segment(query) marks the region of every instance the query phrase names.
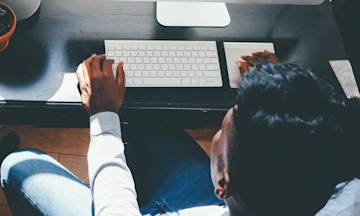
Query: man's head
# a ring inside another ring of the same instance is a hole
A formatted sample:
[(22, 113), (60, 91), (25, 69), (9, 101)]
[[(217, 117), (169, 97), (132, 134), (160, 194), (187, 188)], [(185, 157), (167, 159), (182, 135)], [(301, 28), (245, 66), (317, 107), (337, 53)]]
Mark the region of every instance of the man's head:
[[(333, 88), (310, 72), (292, 64), (263, 64), (244, 76), (241, 82), (241, 86), (237, 91), (236, 103), (228, 112), (223, 121), (221, 130), (214, 136), (212, 144), (211, 159), (212, 178), (216, 194), (221, 198), (225, 199), (233, 215), (238, 215), (242, 213), (253, 213), (257, 215), (296, 215), (313, 214), (322, 207), (333, 192), (335, 183), (342, 180), (336, 178), (341, 170), (337, 155), (343, 128), (339, 116), (344, 113), (345, 107), (343, 100), (335, 95)], [(289, 210), (297, 211), (295, 214)]]

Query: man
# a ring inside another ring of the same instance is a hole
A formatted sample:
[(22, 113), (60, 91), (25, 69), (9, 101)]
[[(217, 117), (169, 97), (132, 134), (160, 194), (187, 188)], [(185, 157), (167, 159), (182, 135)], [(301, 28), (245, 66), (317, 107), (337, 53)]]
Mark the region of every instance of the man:
[[(122, 64), (118, 65), (116, 78), (112, 72), (113, 60), (108, 60), (103, 56), (93, 55), (80, 65), (77, 72), (84, 106), (90, 115), (91, 142), (89, 147), (88, 160), (91, 193), (76, 177), (55, 161), (35, 150), (24, 150), (9, 155), (2, 164), (1, 169), (2, 184), (11, 207), (17, 213), (48, 215), (89, 215), (92, 201), (94, 215), (138, 215), (142, 214), (213, 215), (342, 215), (360, 215), (360, 181), (354, 178), (357, 159), (357, 146), (353, 140), (357, 101), (352, 101), (352, 107), (342, 98), (336, 95), (333, 88), (310, 72), (292, 64), (278, 64), (272, 53), (264, 52), (245, 57), (239, 67), (244, 75), (237, 93), (236, 104), (226, 113), (220, 130), (213, 138), (211, 149), (211, 176), (216, 196), (226, 202), (225, 206), (208, 194), (209, 188), (206, 167), (201, 165), (205, 159), (196, 150), (184, 151), (181, 146), (192, 142), (179, 136), (159, 148), (155, 145), (149, 147), (156, 150), (149, 155), (155, 156), (149, 160), (157, 164), (153, 168), (156, 179), (147, 183), (151, 185), (140, 212), (133, 178), (125, 159), (124, 146), (122, 142), (118, 112), (122, 105), (125, 94), (125, 82)], [(147, 148), (145, 143), (160, 137), (157, 133), (151, 139), (146, 138), (139, 148)], [(156, 172), (156, 167), (168, 167)], [(185, 155), (179, 161), (176, 155)], [(253, 66), (254, 70), (249, 73), (249, 66)], [(179, 138), (181, 145), (174, 144)], [(168, 145), (166, 151), (160, 150)], [(125, 148), (131, 148), (132, 142)], [(189, 159), (190, 163), (181, 163)], [(264, 60), (270, 63), (261, 64)]]

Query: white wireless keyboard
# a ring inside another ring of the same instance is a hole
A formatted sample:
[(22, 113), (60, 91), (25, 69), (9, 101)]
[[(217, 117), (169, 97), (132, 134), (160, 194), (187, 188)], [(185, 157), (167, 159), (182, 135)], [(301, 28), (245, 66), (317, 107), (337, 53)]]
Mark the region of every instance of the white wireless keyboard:
[(105, 47), (107, 58), (114, 59), (115, 63), (113, 67), (113, 72), (116, 73), (116, 67), (119, 62), (123, 62), (126, 79), (126, 87), (220, 87), (223, 85), (216, 43), (215, 41), (160, 41), (154, 40), (150, 41), (114, 40), (105, 40)]

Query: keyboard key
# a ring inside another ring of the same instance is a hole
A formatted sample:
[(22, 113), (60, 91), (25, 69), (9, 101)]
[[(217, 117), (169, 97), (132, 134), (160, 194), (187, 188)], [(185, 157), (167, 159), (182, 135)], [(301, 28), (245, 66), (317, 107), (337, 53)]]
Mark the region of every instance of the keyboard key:
[(218, 59), (216, 58), (211, 58), (210, 61), (212, 63), (218, 63)]
[(134, 84), (136, 85), (143, 84), (143, 78), (134, 78)]
[(188, 59), (186, 58), (181, 58), (181, 63), (186, 64), (188, 63)]
[(135, 71), (135, 76), (137, 77), (141, 77), (143, 75), (141, 71)]
[(153, 57), (152, 57), (150, 61), (151, 61), (152, 65), (153, 64), (157, 63), (157, 58)]
[(177, 69), (176, 68), (174, 64), (170, 64), (169, 66), (169, 70), (173, 71)]
[(221, 74), (219, 74), (219, 71), (207, 71), (204, 73), (206, 77), (218, 77), (220, 75), (221, 77)]
[(129, 70), (129, 71), (126, 72), (126, 73), (129, 77), (133, 77), (134, 76), (134, 72)]
[(153, 65), (152, 64), (148, 64), (145, 66), (145, 70), (151, 71), (152, 69), (153, 71)]
[(199, 79), (197, 78), (192, 78), (191, 80), (191, 84), (196, 85), (200, 83)]
[(174, 51), (169, 51), (169, 56), (171, 57), (175, 57), (176, 56), (176, 52)]
[(143, 58), (143, 63), (147, 64), (150, 63), (150, 58), (146, 57)]
[(160, 70), (160, 64), (154, 64), (153, 67), (154, 70)]
[(139, 64), (138, 67), (139, 70), (144, 70), (145, 69), (145, 65), (143, 64)]
[(165, 58), (161, 57), (158, 59), (158, 62), (163, 64), (164, 62), (165, 64)]
[(126, 85), (132, 85), (133, 83), (133, 78), (129, 77), (130, 78), (126, 78)]
[(189, 58), (188, 61), (191, 65), (192, 64), (196, 63), (195, 59), (193, 58)]
[(138, 57), (135, 59), (136, 64), (137, 63), (138, 64), (142, 62), (142, 58)]
[(193, 71), (197, 71), (198, 69), (198, 65), (195, 64), (191, 66), (191, 68)]
[(208, 51), (207, 53), (206, 51), (206, 56), (209, 57), (215, 57), (216, 55), (216, 53)]
[(158, 75), (157, 71), (150, 71), (150, 76), (152, 77), (156, 77)]
[(169, 64), (173, 63), (173, 59), (168, 57), (167, 59), (166, 57), (166, 62)]
[(183, 57), (183, 52), (179, 51), (177, 51), (176, 54), (178, 57)]
[(218, 70), (219, 68), (219, 66), (215, 64), (208, 64), (207, 66), (206, 64), (206, 69), (209, 70)]
[(161, 52), (159, 51), (154, 51), (153, 55), (154, 54), (153, 56), (158, 57), (160, 57), (161, 56)]
[(200, 64), (199, 66), (199, 70), (203, 70), (202, 71), (206, 70), (206, 65), (204, 64)]
[(129, 64), (130, 62), (130, 64), (135, 62), (135, 59), (133, 57), (129, 57), (127, 61)]
[(198, 53), (196, 52), (191, 52), (191, 56), (194, 57), (198, 57)]
[(169, 69), (168, 65), (164, 64), (161, 65), (161, 70), (164, 70), (165, 71)]
[(182, 78), (182, 83), (186, 85), (190, 85), (191, 83), (191, 79), (189, 78), (184, 78), (183, 80)]
[(150, 76), (150, 72), (148, 71), (143, 71), (142, 75), (145, 77), (149, 77)]
[(131, 70), (137, 70), (137, 64), (131, 64), (130, 67)]
[(179, 70), (180, 71), (184, 69), (182, 64), (177, 64), (176, 66), (176, 70)]
[(180, 85), (181, 83), (180, 79), (174, 78), (145, 78), (144, 80), (144, 84), (149, 85), (164, 84), (165, 82), (165, 86)]

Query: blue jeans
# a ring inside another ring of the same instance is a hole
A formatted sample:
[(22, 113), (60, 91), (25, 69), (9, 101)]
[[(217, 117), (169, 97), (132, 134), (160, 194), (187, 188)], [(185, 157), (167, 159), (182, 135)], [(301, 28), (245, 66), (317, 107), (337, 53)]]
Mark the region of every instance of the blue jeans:
[[(205, 205), (224, 204), (214, 196), (210, 175), (209, 159), (198, 146), (185, 132), (163, 131), (148, 131), (142, 134), (129, 132), (126, 154), (128, 164), (133, 174), (138, 195), (138, 199), (142, 214), (154, 215), (167, 212), (175, 212), (181, 209)], [(43, 152), (33, 149), (22, 149), (9, 155), (1, 165), (1, 182), (10, 207), (15, 215), (27, 215), (76, 216), (93, 214), (91, 193), (87, 185), (58, 162)]]

